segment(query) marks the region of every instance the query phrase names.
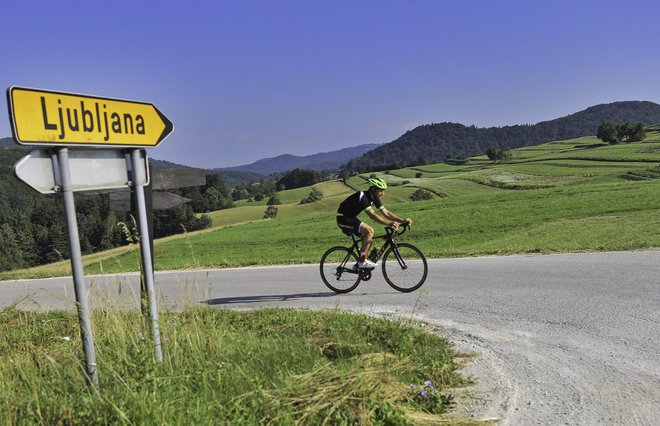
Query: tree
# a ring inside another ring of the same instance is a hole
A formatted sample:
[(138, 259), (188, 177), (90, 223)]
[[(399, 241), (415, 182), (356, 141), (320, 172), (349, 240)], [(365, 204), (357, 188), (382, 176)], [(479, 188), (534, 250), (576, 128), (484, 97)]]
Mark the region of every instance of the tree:
[(499, 156), (501, 151), (501, 149), (496, 145), (493, 145), (489, 146), (486, 152), (487, 157), (492, 161), (495, 162)]
[(641, 141), (646, 138), (646, 132), (643, 123), (632, 124), (632, 122), (618, 123), (609, 121), (603, 123), (598, 127), (597, 136), (599, 139), (610, 144), (618, 144), (622, 142), (632, 142)]
[(633, 124), (629, 122), (625, 122), (627, 123), (623, 123), (616, 126), (616, 132), (618, 141), (621, 142), (625, 141), (629, 141), (629, 140), (634, 128)]
[(345, 166), (342, 166), (339, 171), (339, 176), (340, 180), (345, 184), (350, 177), (350, 174), (348, 170)]
[(296, 168), (284, 174), (277, 182), (277, 187), (284, 185), (286, 188), (291, 189), (312, 185), (320, 181), (320, 173), (316, 171), (304, 169)]
[(269, 206), (280, 205), (281, 203), (280, 199), (279, 199), (278, 195), (274, 194), (276, 195), (271, 196), (267, 202), (268, 207)]
[(487, 149), (486, 154), (489, 159), (494, 162), (510, 162), (512, 158), (512, 153), (510, 149), (502, 149), (497, 145), (492, 145)]
[(24, 266), (24, 263), (21, 251), (18, 244), (17, 238), (15, 233), (9, 224), (3, 223), (0, 227), (0, 271), (6, 271)]
[(628, 141), (632, 142), (643, 141), (646, 137), (646, 131), (643, 123), (640, 122), (633, 126), (633, 127), (630, 134), (629, 133)]
[(269, 205), (266, 209), (263, 216), (264, 219), (274, 219), (276, 218), (278, 213), (278, 209), (277, 207), (273, 205)]
[(232, 192), (232, 197), (234, 201), (242, 200), (243, 199), (247, 199), (250, 195), (246, 188), (246, 184), (242, 184), (236, 187), (235, 187), (233, 191)]

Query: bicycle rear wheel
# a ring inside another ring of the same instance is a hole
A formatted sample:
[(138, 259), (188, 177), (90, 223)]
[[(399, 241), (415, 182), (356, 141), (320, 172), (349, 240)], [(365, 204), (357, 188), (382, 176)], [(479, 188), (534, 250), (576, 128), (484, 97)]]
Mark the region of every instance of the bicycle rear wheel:
[(352, 268), (358, 260), (356, 254), (352, 251), (345, 247), (338, 246), (330, 248), (322, 257), (320, 264), (320, 272), (322, 279), (326, 286), (335, 292), (340, 293), (347, 293), (355, 289), (358, 285), (361, 279), (359, 271)]
[(411, 244), (404, 243), (400, 243), (392, 247), (384, 254), (382, 261), (382, 271), (385, 279), (390, 286), (395, 289), (402, 292), (411, 292), (421, 287), (427, 277), (428, 269), (426, 258), (420, 250)]

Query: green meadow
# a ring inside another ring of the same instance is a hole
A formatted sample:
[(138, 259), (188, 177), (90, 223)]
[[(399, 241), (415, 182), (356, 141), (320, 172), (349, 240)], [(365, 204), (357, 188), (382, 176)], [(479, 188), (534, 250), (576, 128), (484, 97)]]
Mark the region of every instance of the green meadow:
[[(492, 163), (483, 156), (475, 157), (463, 165), (436, 164), (375, 173), (391, 183), (383, 201), (390, 210), (414, 220), (413, 228), (403, 239), (416, 243), (430, 258), (526, 253), (544, 253), (654, 249), (660, 246), (660, 178), (660, 134), (657, 128), (651, 128), (646, 141), (612, 146), (602, 144), (594, 136), (513, 150), (513, 161), (504, 164)], [(283, 204), (279, 205), (277, 219), (263, 219), (266, 199), (259, 202), (240, 202), (235, 208), (209, 213), (214, 225), (209, 229), (155, 241), (155, 266), (157, 270), (234, 267), (252, 265), (316, 263), (327, 247), (348, 242), (335, 226), (335, 212), (338, 204), (355, 189), (367, 189), (366, 180), (371, 174), (350, 177), (345, 184), (339, 181), (322, 182), (313, 186), (324, 195), (320, 201), (300, 205), (300, 200), (309, 194), (311, 187), (282, 191), (277, 194)], [(139, 269), (138, 247), (133, 246), (88, 256), (84, 259), (86, 274), (134, 271)], [(68, 274), (68, 261), (25, 270), (7, 272), (0, 275), (4, 279)], [(429, 191), (433, 198), (427, 201), (410, 201), (410, 195), (420, 188)]]
[[(453, 352), (447, 340), (404, 319), (390, 321), (335, 311), (270, 309), (242, 312), (213, 308), (160, 313), (164, 363), (155, 362), (148, 328), (138, 312), (92, 312), (100, 387), (86, 387), (77, 317), (71, 312), (26, 313), (11, 308), (0, 311), (0, 411), (6, 424), (261, 424), (284, 425), (360, 424), (371, 425), (439, 424), (490, 425), (496, 421), (458, 418), (454, 407), (470, 399), (470, 382), (459, 374), (465, 354)], [(652, 128), (646, 142), (614, 146), (604, 145), (592, 137), (514, 150), (512, 162), (497, 165), (481, 155), (461, 165), (436, 164), (375, 173), (391, 183), (382, 202), (396, 214), (414, 219), (413, 229), (401, 238), (417, 245), (431, 258), (505, 254), (657, 249), (660, 245), (660, 129)], [(229, 267), (254, 265), (316, 263), (328, 247), (349, 241), (335, 226), (336, 206), (356, 189), (365, 189), (369, 173), (341, 181), (322, 182), (313, 186), (324, 195), (315, 203), (300, 204), (312, 187), (278, 192), (281, 202), (276, 219), (263, 219), (266, 201), (240, 201), (235, 208), (211, 213), (211, 229), (155, 240), (155, 269), (162, 270)], [(139, 270), (139, 248), (128, 246), (84, 257), (86, 275)], [(69, 261), (0, 274), (0, 279), (70, 275)], [(411, 201), (410, 196), (421, 188), (432, 194), (429, 201)]]

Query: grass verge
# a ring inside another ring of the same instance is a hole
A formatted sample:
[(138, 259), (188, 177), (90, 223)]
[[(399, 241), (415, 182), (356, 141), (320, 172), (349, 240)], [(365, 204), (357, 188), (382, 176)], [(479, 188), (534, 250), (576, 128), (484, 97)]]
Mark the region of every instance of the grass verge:
[(448, 413), (454, 403), (453, 391), (465, 384), (446, 340), (405, 323), (340, 312), (271, 309), (243, 312), (209, 308), (162, 314), (160, 323), (163, 339), (164, 363), (155, 362), (147, 328), (138, 313), (96, 312), (92, 317), (100, 383), (99, 390), (86, 388), (77, 320), (74, 314), (61, 312), (33, 313), (7, 309), (0, 312), (0, 411), (6, 424), (306, 424), (408, 424), (453, 422)]

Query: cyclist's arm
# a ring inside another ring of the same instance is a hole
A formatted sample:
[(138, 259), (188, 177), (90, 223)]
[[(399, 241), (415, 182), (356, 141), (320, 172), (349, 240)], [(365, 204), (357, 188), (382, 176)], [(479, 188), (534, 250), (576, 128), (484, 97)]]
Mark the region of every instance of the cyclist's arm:
[(399, 223), (403, 223), (406, 222), (410, 224), (412, 223), (412, 219), (408, 218), (404, 219), (399, 217), (385, 208), (384, 207), (379, 211), (387, 218), (393, 221), (395, 221)]
[(384, 226), (392, 226), (392, 222), (387, 220), (388, 219), (384, 218), (378, 214), (372, 209), (368, 209), (366, 212), (370, 218)]

